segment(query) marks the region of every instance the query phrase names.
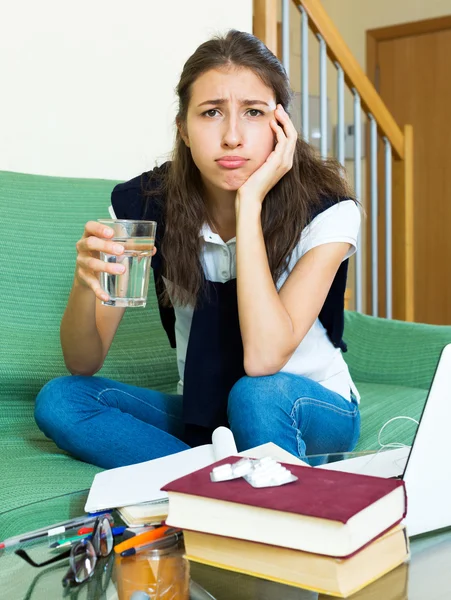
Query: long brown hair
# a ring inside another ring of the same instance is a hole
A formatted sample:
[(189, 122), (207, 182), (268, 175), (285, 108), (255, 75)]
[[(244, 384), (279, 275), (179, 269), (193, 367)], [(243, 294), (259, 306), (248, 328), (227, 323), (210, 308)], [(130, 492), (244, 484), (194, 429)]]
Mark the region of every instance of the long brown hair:
[[(302, 231), (311, 219), (311, 215), (323, 197), (338, 201), (352, 196), (339, 164), (332, 160), (322, 160), (310, 145), (298, 137), (291, 170), (270, 190), (263, 203), (261, 219), (269, 266), (275, 283), (287, 265), (292, 252), (299, 241)], [(161, 249), (165, 264), (165, 275), (171, 284), (170, 295), (175, 304), (194, 304), (202, 287), (204, 276), (200, 261), (203, 239), (199, 234), (201, 227), (208, 219), (200, 173), (193, 160), (190, 149), (186, 146), (177, 128), (175, 144), (171, 165), (162, 181), (162, 190), (165, 195), (165, 232)], [(176, 121), (183, 126), (186, 122), (192, 86), (198, 77), (209, 70), (230, 67), (249, 68), (274, 92), (276, 101), (288, 112), (292, 96), (290, 85), (285, 69), (275, 55), (256, 37), (248, 33), (231, 30), (224, 36), (218, 36), (202, 44), (186, 62), (177, 89), (179, 105)]]

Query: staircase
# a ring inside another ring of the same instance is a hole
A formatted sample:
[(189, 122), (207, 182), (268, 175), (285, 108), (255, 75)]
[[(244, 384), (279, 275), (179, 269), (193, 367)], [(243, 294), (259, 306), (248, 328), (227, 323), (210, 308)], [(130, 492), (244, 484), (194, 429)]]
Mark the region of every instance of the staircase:
[[(346, 306), (360, 312), (408, 321), (414, 321), (413, 224), (413, 128), (409, 125), (398, 125), (358, 62), (352, 54), (319, 0), (254, 0), (254, 32), (282, 61), (292, 81), (298, 76), (300, 80), (300, 105), (292, 116), (305, 140), (317, 145), (322, 157), (333, 156), (346, 168), (358, 199), (365, 209), (359, 248), (352, 260)], [(327, 61), (331, 61), (336, 73), (336, 132), (333, 145), (330, 139), (330, 122), (328, 102), (328, 88)], [(310, 90), (313, 73), (309, 73), (309, 63), (313, 53), (318, 53), (318, 94), (311, 96)], [(348, 89), (352, 95), (353, 127), (345, 127), (345, 100)], [(353, 130), (352, 161), (346, 159), (345, 147), (346, 131)], [(300, 48), (290, 48), (290, 36), (300, 22)], [(313, 100), (319, 112), (318, 128), (311, 132)], [(300, 56), (300, 72), (296, 73), (289, 60), (295, 50)], [(362, 143), (362, 121), (367, 132), (366, 143)], [(293, 12), (298, 22), (293, 24)]]

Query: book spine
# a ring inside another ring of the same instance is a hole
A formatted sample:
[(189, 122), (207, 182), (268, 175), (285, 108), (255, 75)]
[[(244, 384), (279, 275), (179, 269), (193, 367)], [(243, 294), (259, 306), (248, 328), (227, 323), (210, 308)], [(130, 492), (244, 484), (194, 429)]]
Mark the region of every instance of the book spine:
[(408, 506), (408, 500), (406, 486), (404, 481), (403, 481), (404, 499), (404, 509), (403, 518), (405, 518), (407, 514)]

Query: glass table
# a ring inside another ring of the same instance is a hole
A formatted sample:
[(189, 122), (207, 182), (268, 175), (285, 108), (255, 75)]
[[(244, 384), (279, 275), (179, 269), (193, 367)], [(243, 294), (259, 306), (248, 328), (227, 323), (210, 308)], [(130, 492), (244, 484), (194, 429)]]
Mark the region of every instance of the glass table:
[[(124, 577), (137, 577), (136, 573), (126, 573), (113, 552), (109, 560), (103, 559), (96, 569), (94, 577), (87, 583), (75, 588), (68, 593), (63, 589), (61, 581), (68, 568), (68, 560), (38, 569), (32, 567), (14, 553), (15, 547), (0, 551), (0, 598), (7, 600), (56, 600), (60, 598), (76, 598), (80, 600), (122, 600), (130, 598), (134, 600), (173, 600), (189, 600), (188, 586), (174, 594), (169, 588), (155, 596), (126, 594), (120, 584)], [(437, 600), (451, 597), (451, 579), (449, 572), (451, 561), (451, 528), (411, 539), (411, 560), (352, 596), (352, 600), (426, 600)], [(185, 577), (187, 582), (189, 577), (211, 595), (199, 596), (199, 590), (192, 588), (192, 600), (206, 600), (211, 597), (218, 600), (326, 600), (329, 596), (295, 588), (253, 577), (185, 561), (182, 551), (166, 563), (172, 574), (176, 570), (179, 583)], [(47, 500), (10, 511), (10, 523), (27, 523), (31, 512), (39, 516), (39, 523), (35, 528), (52, 524), (63, 519), (55, 517), (63, 501), (68, 508), (67, 518), (80, 516), (89, 490)], [(36, 540), (22, 545), (37, 562), (51, 557), (47, 541)], [(20, 528), (13, 533), (21, 533)]]

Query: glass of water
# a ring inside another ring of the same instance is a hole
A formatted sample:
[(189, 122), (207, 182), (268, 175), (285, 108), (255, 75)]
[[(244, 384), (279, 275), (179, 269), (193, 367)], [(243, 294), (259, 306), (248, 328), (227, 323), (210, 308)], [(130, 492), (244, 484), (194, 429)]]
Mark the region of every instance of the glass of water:
[(111, 297), (108, 301), (101, 301), (105, 305), (119, 307), (146, 307), (152, 253), (153, 251), (157, 224), (153, 221), (113, 219), (100, 219), (97, 221), (115, 230), (112, 241), (121, 244), (124, 248), (124, 252), (119, 256), (100, 252), (100, 259), (108, 263), (122, 264), (125, 268), (124, 274), (114, 274), (101, 272), (100, 277), (101, 288)]

